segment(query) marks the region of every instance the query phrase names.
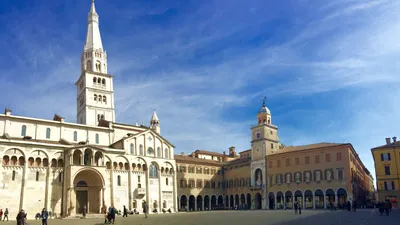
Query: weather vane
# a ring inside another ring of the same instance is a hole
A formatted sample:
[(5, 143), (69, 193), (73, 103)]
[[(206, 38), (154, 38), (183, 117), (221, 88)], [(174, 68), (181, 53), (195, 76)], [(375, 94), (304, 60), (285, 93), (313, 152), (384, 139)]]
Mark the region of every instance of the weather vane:
[(263, 106), (267, 105), (266, 104), (266, 97), (264, 96), (263, 102)]

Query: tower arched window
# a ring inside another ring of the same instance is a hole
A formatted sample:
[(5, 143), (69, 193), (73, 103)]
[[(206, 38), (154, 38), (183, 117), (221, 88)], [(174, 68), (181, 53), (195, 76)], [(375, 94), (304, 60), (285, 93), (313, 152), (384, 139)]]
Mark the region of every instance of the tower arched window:
[(117, 180), (117, 185), (120, 186), (121, 186), (121, 177), (122, 176), (118, 175)]
[(99, 86), (101, 83), (101, 78), (99, 78), (97, 80)]
[(21, 136), (26, 136), (26, 125), (23, 125), (21, 129)]
[(76, 141), (77, 141), (77, 131), (74, 131), (73, 134), (73, 140)]
[(133, 154), (134, 146), (131, 142), (130, 147), (130, 154)]
[(94, 101), (97, 101), (97, 94), (94, 94)]
[(96, 134), (95, 137), (96, 144), (99, 144), (99, 134)]
[(162, 156), (162, 152), (160, 147), (158, 147), (157, 150), (157, 157), (161, 157)]
[(98, 101), (101, 102), (102, 102), (102, 95), (99, 95), (98, 97)]
[[(100, 61), (97, 61), (96, 64), (96, 70), (97, 72), (101, 72), (101, 65)], [(100, 83), (100, 82), (99, 81), (99, 83)]]
[(166, 178), (166, 185), (168, 186), (169, 185), (168, 178)]
[(50, 127), (49, 129), (48, 127), (46, 130), (46, 138), (49, 139), (50, 139), (51, 131)]
[(92, 71), (92, 67), (91, 62), (89, 59), (86, 64), (86, 70), (88, 71)]
[(96, 77), (93, 77), (93, 84), (95, 85), (97, 81)]
[(169, 155), (168, 152), (169, 154), (168, 148), (165, 148), (164, 158), (168, 158), (169, 156)]
[(106, 96), (103, 96), (103, 102), (106, 103), (107, 103), (107, 100)]
[(103, 77), (102, 81), (102, 85), (105, 86), (106, 86), (106, 81)]
[(39, 172), (37, 170), (36, 175), (36, 181), (39, 181)]

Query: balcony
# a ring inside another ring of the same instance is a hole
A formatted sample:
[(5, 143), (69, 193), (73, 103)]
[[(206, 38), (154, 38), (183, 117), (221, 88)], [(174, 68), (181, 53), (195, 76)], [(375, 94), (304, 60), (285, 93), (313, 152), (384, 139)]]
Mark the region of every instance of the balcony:
[(144, 197), (146, 193), (146, 189), (144, 188), (136, 188), (134, 192), (134, 196), (136, 196), (136, 198), (142, 198)]

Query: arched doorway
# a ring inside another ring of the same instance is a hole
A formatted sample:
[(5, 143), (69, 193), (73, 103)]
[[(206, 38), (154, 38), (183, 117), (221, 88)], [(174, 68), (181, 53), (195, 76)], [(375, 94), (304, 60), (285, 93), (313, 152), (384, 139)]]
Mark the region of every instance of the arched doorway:
[(339, 188), (337, 191), (338, 202), (338, 206), (342, 209), (347, 201), (347, 191), (343, 188)]
[(278, 191), (276, 196), (277, 200), (277, 204), (276, 208), (279, 209), (284, 209), (284, 200), (283, 193), (280, 191)]
[(245, 195), (243, 194), (241, 194), (240, 199), (240, 205), (244, 205), (246, 202)]
[(202, 205), (203, 201), (202, 203), (203, 200), (201, 195), (200, 195), (198, 196), (197, 197), (197, 210), (200, 210), (198, 211), (202, 210)]
[(256, 193), (255, 196), (255, 209), (262, 209), (262, 197), (260, 193)]
[(315, 200), (315, 207), (318, 208), (324, 208), (324, 193), (321, 191), (323, 190), (317, 189), (315, 192), (314, 196)]
[(214, 210), (216, 206), (217, 200), (216, 202), (216, 197), (214, 194), (211, 198), (211, 209)]
[(297, 201), (300, 205), (304, 207), (303, 204), (303, 196), (302, 191), (298, 190), (296, 190), (294, 195), (295, 201)]
[(293, 208), (293, 196), (291, 191), (286, 191), (285, 194), (285, 200), (286, 208), (289, 209)]
[(308, 209), (312, 209), (313, 207), (313, 195), (311, 190), (306, 190), (304, 194), (305, 200), (305, 205), (304, 207)]
[(187, 197), (184, 195), (182, 195), (180, 201), (180, 209), (183, 210), (187, 207)]
[(195, 211), (196, 206), (195, 205), (195, 197), (192, 195), (190, 195), (189, 200), (189, 211)]
[(83, 212), (85, 206), (88, 213), (101, 213), (101, 209), (104, 204), (103, 199), (104, 182), (103, 178), (100, 173), (95, 170), (89, 169), (84, 169), (76, 174), (73, 182), (75, 198), (71, 198), (75, 201), (75, 213), (80, 214)]
[(209, 210), (210, 208), (210, 200), (208, 195), (207, 194), (204, 198), (204, 210)]
[(237, 193), (235, 196), (235, 208), (237, 205), (238, 207), (240, 203), (239, 202), (239, 196)]
[(233, 195), (230, 195), (230, 207), (233, 207), (234, 205), (234, 199)]
[(250, 209), (252, 203), (251, 202), (251, 195), (249, 192), (246, 196), (247, 208)]
[(225, 206), (228, 207), (229, 207), (229, 199), (228, 195), (226, 195), (225, 200)]
[[(333, 189), (327, 189), (325, 194), (326, 198), (326, 204), (328, 208), (328, 203), (335, 203), (335, 193)], [(329, 204), (329, 208), (330, 208), (330, 204)]]
[(269, 209), (274, 209), (275, 207), (275, 197), (273, 192), (270, 192), (268, 195), (269, 205)]
[(220, 194), (218, 197), (218, 206), (223, 206), (223, 198)]

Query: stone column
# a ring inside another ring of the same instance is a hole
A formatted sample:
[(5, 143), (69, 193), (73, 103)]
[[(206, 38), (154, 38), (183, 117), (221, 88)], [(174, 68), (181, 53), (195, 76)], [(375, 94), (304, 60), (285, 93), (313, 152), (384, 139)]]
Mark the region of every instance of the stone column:
[(27, 176), (26, 175), (28, 168), (28, 163), (27, 159), (25, 159), (24, 168), (22, 174), (21, 190), (20, 195), (20, 202), (19, 209), (18, 211), (22, 209), (23, 209), (24, 203), (24, 195), (25, 191), (26, 181)]
[(110, 203), (113, 207), (114, 205), (114, 189), (113, 174), (113, 170), (114, 170), (113, 166), (113, 162), (111, 161), (110, 160), (111, 165), (110, 174), (110, 191), (111, 191), (110, 193), (111, 199)]
[(306, 206), (305, 202), (306, 204), (305, 194), (303, 191), (302, 196), (302, 204), (301, 202), (302, 206), (302, 209), (306, 209)]
[(162, 212), (161, 210), (163, 206), (162, 205), (162, 188), (161, 175), (161, 171), (158, 167), (157, 169), (158, 171), (156, 172), (158, 172), (157, 176), (158, 174), (158, 178), (157, 182), (158, 180), (159, 193), (159, 197), (158, 202), (159, 200), (158, 208), (159, 209), (157, 209), (159, 213), (163, 213)]
[[(49, 193), (50, 187), (49, 189), (50, 183), (50, 166), (47, 166), (46, 171), (46, 178), (45, 195), (45, 199), (44, 206), (48, 211), (49, 209), (49, 203), (48, 205), (49, 201)], [(51, 210), (53, 211), (52, 208)], [(50, 199), (51, 201), (51, 198)]]
[[(178, 205), (177, 188), (178, 183), (177, 180), (177, 175), (176, 177), (177, 170), (173, 172), (173, 192), (174, 206), (175, 212), (178, 212)], [(180, 208), (180, 203), (179, 206)]]
[(275, 196), (274, 201), (274, 209), (277, 209), (278, 208), (277, 203), (277, 196)]
[(203, 197), (202, 197), (201, 210), (204, 211), (204, 206), (205, 202)]
[(131, 169), (132, 164), (133, 163), (129, 162), (130, 166), (129, 164), (128, 179), (128, 202), (129, 200), (128, 206), (129, 210), (132, 210), (132, 192), (133, 194), (132, 187), (132, 167)]
[(197, 206), (197, 198), (195, 198), (194, 201), (194, 211), (198, 211)]
[(180, 206), (180, 199), (175, 199), (177, 200), (177, 204), (179, 204), (179, 209), (181, 209)]
[(314, 203), (316, 203), (315, 199), (316, 201), (314, 191), (313, 193), (313, 209), (316, 209), (316, 204)]
[(326, 209), (326, 197), (324, 192), (323, 195), (323, 199), (324, 205), (324, 209)]

